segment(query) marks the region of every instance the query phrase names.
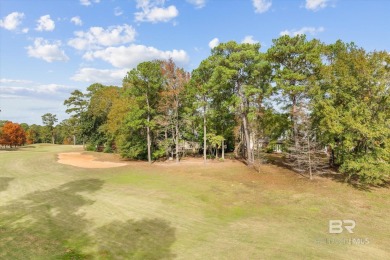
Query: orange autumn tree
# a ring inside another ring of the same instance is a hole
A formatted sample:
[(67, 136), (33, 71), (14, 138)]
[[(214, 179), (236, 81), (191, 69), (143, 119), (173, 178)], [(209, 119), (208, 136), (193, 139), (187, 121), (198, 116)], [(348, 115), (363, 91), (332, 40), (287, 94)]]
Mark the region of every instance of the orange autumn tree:
[(21, 128), (20, 124), (15, 123), (8, 121), (10, 122), (6, 122), (2, 128), (0, 139), (0, 145), (13, 147), (11, 146), (17, 146), (24, 145), (26, 141), (26, 134), (22, 127)]

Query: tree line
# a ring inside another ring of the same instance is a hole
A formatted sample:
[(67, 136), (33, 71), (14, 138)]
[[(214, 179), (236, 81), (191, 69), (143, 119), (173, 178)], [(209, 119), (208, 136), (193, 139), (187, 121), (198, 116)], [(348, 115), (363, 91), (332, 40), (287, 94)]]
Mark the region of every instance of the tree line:
[[(161, 158), (173, 158), (178, 161), (188, 147), (198, 145), (205, 161), (209, 157), (224, 157), (224, 151), (230, 151), (237, 157), (244, 159), (249, 166), (254, 164), (260, 151), (271, 150), (273, 143), (282, 143), (286, 163), (298, 171), (316, 173), (326, 166), (340, 171), (349, 181), (357, 180), (363, 183), (381, 184), (389, 179), (390, 165), (390, 54), (385, 51), (367, 51), (351, 43), (338, 42), (325, 44), (316, 39), (308, 40), (303, 34), (294, 37), (284, 36), (273, 40), (272, 46), (264, 52), (260, 52), (260, 44), (240, 44), (233, 41), (222, 43), (211, 50), (211, 54), (194, 70), (190, 73), (179, 67), (172, 60), (143, 62), (126, 74), (121, 86), (106, 86), (99, 83), (91, 84), (84, 93), (76, 89), (65, 102), (70, 117), (58, 125), (72, 143), (84, 143), (89, 150), (102, 149), (107, 152), (115, 151), (125, 158), (153, 160)], [(48, 128), (50, 122), (46, 122), (46, 131), (53, 134), (55, 128)]]
[(65, 120), (55, 127), (55, 123), (59, 121), (54, 114), (47, 113), (42, 116), (42, 122), (44, 126), (34, 124), (30, 125), (23, 123), (20, 124), (5, 120), (0, 120), (0, 145), (6, 147), (13, 147), (22, 146), (26, 144), (45, 143), (54, 143), (69, 144), (72, 142), (69, 138), (69, 129), (65, 127)]

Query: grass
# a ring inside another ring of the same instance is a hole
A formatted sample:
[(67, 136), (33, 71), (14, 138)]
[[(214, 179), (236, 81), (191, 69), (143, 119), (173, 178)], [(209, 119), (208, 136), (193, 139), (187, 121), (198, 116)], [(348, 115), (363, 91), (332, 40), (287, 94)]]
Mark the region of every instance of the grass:
[[(358, 190), (346, 184), (323, 178), (318, 178), (311, 182), (283, 168), (271, 165), (262, 166), (259, 173), (248, 168), (239, 162), (228, 160), (207, 165), (182, 163), (165, 165), (158, 164), (132, 163), (125, 167), (105, 169), (85, 169), (56, 163), (58, 152), (81, 150), (70, 146), (36, 145), (31, 148), (22, 148), (15, 151), (0, 151), (0, 259), (325, 259), (390, 259), (390, 190), (385, 188), (368, 191)], [(356, 221), (355, 233), (328, 234), (328, 222), (332, 219), (351, 219)], [(104, 160), (118, 160), (111, 155), (94, 154)], [(368, 244), (357, 244), (358, 239), (368, 239)]]

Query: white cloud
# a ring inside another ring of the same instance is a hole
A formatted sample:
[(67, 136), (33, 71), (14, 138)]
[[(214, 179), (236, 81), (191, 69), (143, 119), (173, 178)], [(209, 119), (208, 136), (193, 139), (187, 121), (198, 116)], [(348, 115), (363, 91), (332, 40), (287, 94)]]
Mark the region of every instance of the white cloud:
[(21, 24), (24, 17), (24, 13), (14, 12), (13, 12), (9, 14), (2, 19), (0, 21), (0, 27), (1, 27), (7, 30), (14, 31), (12, 30), (17, 30), (19, 25)]
[(51, 43), (48, 41), (42, 38), (37, 38), (34, 40), (34, 44), (35, 45), (26, 47), (26, 48), (28, 52), (28, 56), (44, 60), (49, 63), (55, 61), (65, 61), (69, 60), (64, 51), (60, 49), (61, 45), (61, 41), (54, 41)]
[(189, 1), (189, 3), (194, 5), (197, 8), (203, 8), (205, 6), (206, 2), (206, 0), (187, 0), (188, 3)]
[(80, 0), (80, 4), (85, 6), (89, 6), (93, 3), (91, 2), (98, 3), (100, 2), (100, 0)]
[(1, 78), (0, 81), (0, 83), (5, 84), (3, 83), (10, 84), (27, 84), (32, 83), (32, 81), (26, 80), (10, 79), (5, 78)]
[(133, 42), (135, 39), (136, 32), (134, 28), (126, 24), (123, 25), (111, 26), (106, 29), (99, 27), (92, 27), (87, 31), (77, 31), (74, 33), (76, 37), (68, 41), (68, 45), (69, 45), (78, 50), (97, 49), (104, 47), (116, 45)]
[(103, 50), (93, 51), (87, 52), (82, 58), (89, 60), (100, 59), (110, 63), (111, 64), (116, 67), (123, 68), (133, 68), (137, 66), (140, 62), (149, 61), (157, 59), (166, 60), (172, 58), (177, 64), (182, 66), (188, 63), (189, 58), (186, 52), (182, 50), (163, 51), (155, 48), (142, 45), (137, 45), (133, 44), (128, 46), (110, 47)]
[(29, 28), (23, 28), (22, 31), (24, 33), (28, 33), (29, 32)]
[(30, 81), (15, 79), (2, 79), (0, 86), (0, 98), (2, 107), (2, 117), (15, 122), (37, 123), (41, 122), (41, 115), (48, 112), (55, 113), (58, 117), (60, 121), (64, 118), (68, 118), (65, 112), (65, 107), (63, 106), (63, 102), (75, 88), (74, 86), (70, 86), (57, 84), (43, 84)]
[(252, 0), (253, 5), (256, 13), (262, 13), (267, 12), (270, 8), (272, 4), (273, 3), (269, 0)]
[(149, 10), (141, 12), (138, 12), (134, 15), (136, 15), (136, 21), (141, 22), (150, 22), (154, 23), (161, 22), (167, 22), (179, 15), (178, 14), (178, 11), (175, 6), (172, 5), (166, 8), (155, 7)]
[(26, 87), (10, 86), (6, 86), (2, 85), (1, 90), (2, 94), (5, 94), (17, 96), (21, 97), (26, 96), (33, 96), (39, 94), (51, 95), (55, 95), (61, 93), (69, 93), (69, 91), (73, 89), (73, 87), (65, 86), (66, 85), (52, 84), (39, 85), (33, 84), (29, 84), (31, 85)]
[(64, 86), (66, 85), (52, 84), (47, 84), (45, 85), (39, 85), (39, 86), (34, 88), (34, 92), (35, 91), (38, 93), (53, 94), (67, 92), (65, 93), (70, 92), (68, 91), (72, 89), (75, 87)]
[(319, 11), (317, 10), (324, 8), (328, 5), (329, 0), (306, 0), (305, 8), (309, 10), (315, 11)]
[(72, 17), (70, 21), (76, 25), (81, 26), (83, 23), (80, 17), (78, 16), (74, 16), (76, 17)]
[(142, 12), (135, 12), (135, 20), (138, 22), (150, 22), (154, 23), (161, 22), (167, 22), (178, 16), (179, 12), (175, 6), (171, 5), (167, 7), (164, 7), (165, 0), (137, 0), (137, 9), (142, 9)]
[(209, 42), (208, 46), (212, 49), (219, 45), (219, 40), (218, 38), (214, 38)]
[(286, 30), (281, 32), (280, 35), (286, 35), (293, 36), (305, 34), (315, 35), (319, 33), (324, 31), (325, 30), (324, 27), (317, 27), (319, 28), (311, 27), (304, 27), (298, 30)]
[(93, 83), (98, 82), (104, 84), (116, 85), (120, 85), (120, 84), (125, 76), (129, 70), (130, 69), (103, 69), (87, 68), (83, 68), (79, 70), (78, 70), (75, 75), (71, 77), (71, 81), (72, 80), (80, 82), (88, 82)]
[(242, 39), (241, 43), (245, 43), (254, 44), (259, 43), (259, 41), (254, 40), (252, 35), (247, 35), (249, 36), (245, 36), (243, 40)]
[(35, 29), (38, 31), (53, 31), (55, 27), (55, 23), (54, 22), (50, 17), (50, 15), (43, 15), (45, 16), (41, 16), (37, 21), (37, 27)]
[(114, 10), (114, 15), (117, 16), (121, 16), (123, 14), (123, 10), (119, 7), (116, 7)]

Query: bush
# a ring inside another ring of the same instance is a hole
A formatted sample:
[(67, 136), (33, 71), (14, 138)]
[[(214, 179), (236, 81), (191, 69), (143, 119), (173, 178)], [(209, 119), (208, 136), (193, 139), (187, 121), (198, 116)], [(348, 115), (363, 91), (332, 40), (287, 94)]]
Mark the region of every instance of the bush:
[(390, 176), (390, 164), (370, 158), (366, 158), (369, 156), (364, 156), (366, 157), (359, 158), (355, 160), (350, 160), (352, 159), (347, 160), (340, 166), (339, 171), (347, 175), (348, 181), (356, 180), (362, 184), (376, 185), (380, 185), (389, 180)]
[(86, 146), (86, 150), (89, 151), (96, 151), (96, 145), (93, 143), (88, 143)]
[(142, 140), (135, 140), (121, 136), (123, 137), (117, 139), (118, 143), (119, 153), (120, 154), (122, 158), (133, 159), (146, 159), (147, 157), (147, 148), (146, 143)]
[(165, 149), (163, 148), (161, 148), (157, 150), (152, 153), (152, 158), (154, 159), (158, 159), (164, 157), (165, 157), (166, 153)]
[(104, 148), (103, 152), (106, 153), (113, 153), (113, 150), (111, 145), (106, 145)]

